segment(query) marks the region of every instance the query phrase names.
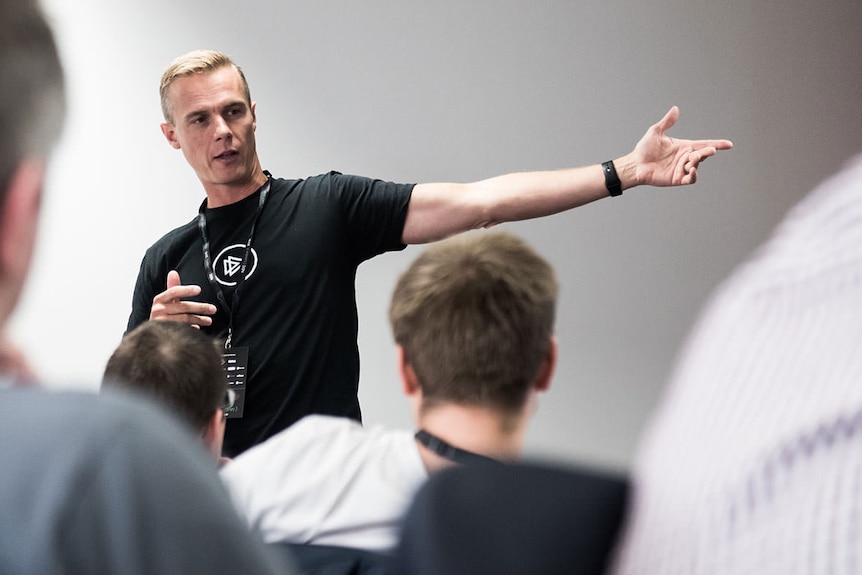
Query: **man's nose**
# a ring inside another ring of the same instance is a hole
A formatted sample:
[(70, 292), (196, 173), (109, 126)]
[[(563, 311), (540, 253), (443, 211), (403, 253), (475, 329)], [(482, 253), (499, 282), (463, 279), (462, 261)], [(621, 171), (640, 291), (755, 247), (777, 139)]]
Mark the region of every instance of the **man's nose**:
[(225, 119), (220, 116), (217, 116), (214, 122), (214, 131), (216, 139), (230, 138), (232, 137), (232, 133), (228, 124)]

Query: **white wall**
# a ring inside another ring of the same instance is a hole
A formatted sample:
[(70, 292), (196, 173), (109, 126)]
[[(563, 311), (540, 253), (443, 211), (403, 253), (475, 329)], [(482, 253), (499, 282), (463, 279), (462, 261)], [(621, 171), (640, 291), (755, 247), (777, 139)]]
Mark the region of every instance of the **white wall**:
[[(552, 388), (541, 405), (528, 441), (530, 454), (628, 466), (639, 434), (659, 396), (679, 345), (710, 290), (766, 236), (771, 228), (797, 199), (862, 147), (862, 69), (862, 5), (855, 0), (793, 1), (611, 0), (600, 2), (501, 0), (386, 1), (164, 0), (45, 0), (59, 35), (71, 88), (71, 117), (51, 172), (37, 262), (12, 331), (51, 386), (96, 388), (104, 363), (124, 330), (141, 254), (162, 233), (191, 219), (204, 195), (191, 170), (161, 136), (157, 85), (162, 70), (174, 56), (200, 46), (222, 49), (243, 66), (258, 104), (258, 144), (264, 166), (281, 177), (300, 177), (332, 169), (400, 181), (471, 180), (510, 171), (564, 167), (598, 162), (623, 154), (674, 103), (683, 114), (672, 136), (732, 138), (736, 149), (705, 162), (698, 185), (685, 189), (637, 189), (560, 216), (505, 226), (529, 239), (559, 269), (563, 290), (558, 325), (562, 359)], [(358, 282), (363, 370), (360, 388), (366, 422), (410, 426), (405, 403), (399, 395), (385, 309), (396, 276), (422, 248), (412, 247), (362, 265)]]

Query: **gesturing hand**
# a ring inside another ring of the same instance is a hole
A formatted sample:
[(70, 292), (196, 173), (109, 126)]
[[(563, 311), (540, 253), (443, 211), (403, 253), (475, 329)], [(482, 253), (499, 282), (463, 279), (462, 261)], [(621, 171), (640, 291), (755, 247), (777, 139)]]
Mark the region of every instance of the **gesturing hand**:
[(635, 179), (637, 183), (655, 186), (672, 186), (693, 184), (697, 179), (697, 170), (700, 163), (720, 150), (730, 149), (733, 145), (731, 141), (722, 139), (704, 140), (689, 140), (672, 138), (665, 133), (676, 123), (679, 116), (679, 109), (674, 105), (661, 120), (649, 128), (636, 146), (632, 154), (636, 169)]
[(201, 290), (200, 286), (194, 285), (182, 285), (177, 271), (170, 270), (167, 277), (167, 289), (156, 296), (153, 300), (150, 317), (151, 320), (166, 320), (182, 322), (197, 328), (212, 325), (211, 315), (215, 314), (217, 310), (215, 305), (207, 303), (188, 301), (182, 299), (196, 296), (200, 294)]

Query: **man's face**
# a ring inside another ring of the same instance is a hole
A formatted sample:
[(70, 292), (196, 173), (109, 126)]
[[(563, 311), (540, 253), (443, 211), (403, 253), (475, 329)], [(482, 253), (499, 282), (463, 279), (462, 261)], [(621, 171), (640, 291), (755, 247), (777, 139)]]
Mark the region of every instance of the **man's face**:
[(162, 132), (174, 148), (182, 150), (186, 159), (206, 189), (212, 186), (241, 186), (248, 183), (255, 175), (258, 166), (254, 134), (256, 128), (255, 105), (247, 103), (242, 81), (238, 73), (231, 67), (223, 67), (212, 72), (176, 79), (168, 90), (173, 112), (173, 121), (161, 124)]

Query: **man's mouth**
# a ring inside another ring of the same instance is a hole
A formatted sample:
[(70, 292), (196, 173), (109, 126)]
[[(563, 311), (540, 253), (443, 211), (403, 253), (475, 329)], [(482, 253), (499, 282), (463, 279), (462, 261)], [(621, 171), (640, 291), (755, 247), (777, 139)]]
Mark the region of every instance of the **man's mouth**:
[(227, 150), (215, 156), (215, 159), (220, 160), (230, 159), (238, 155), (238, 152), (233, 150)]

